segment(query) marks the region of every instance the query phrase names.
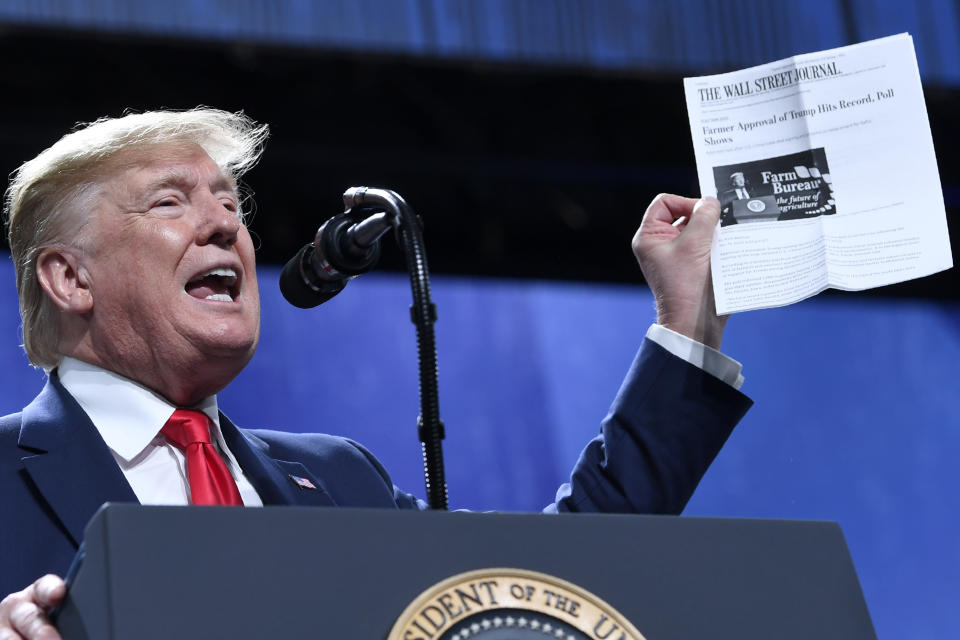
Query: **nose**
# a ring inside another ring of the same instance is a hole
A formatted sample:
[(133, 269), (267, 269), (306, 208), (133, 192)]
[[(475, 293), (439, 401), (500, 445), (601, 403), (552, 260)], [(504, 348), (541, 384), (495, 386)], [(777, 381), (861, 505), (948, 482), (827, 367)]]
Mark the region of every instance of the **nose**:
[(200, 244), (212, 244), (223, 247), (230, 247), (236, 242), (242, 223), (239, 212), (229, 210), (220, 199), (211, 193), (206, 195), (203, 199), (201, 221), (198, 230), (198, 240)]

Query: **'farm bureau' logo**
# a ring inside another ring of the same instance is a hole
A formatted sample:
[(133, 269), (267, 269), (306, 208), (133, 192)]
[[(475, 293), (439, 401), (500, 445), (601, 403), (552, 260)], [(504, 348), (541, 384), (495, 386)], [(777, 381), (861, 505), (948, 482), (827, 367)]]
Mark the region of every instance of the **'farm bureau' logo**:
[(449, 578), (431, 587), (410, 604), (396, 622), (387, 640), (547, 640), (645, 640), (629, 621), (597, 596), (569, 582), (538, 572), (508, 568), (495, 568), (467, 572)]

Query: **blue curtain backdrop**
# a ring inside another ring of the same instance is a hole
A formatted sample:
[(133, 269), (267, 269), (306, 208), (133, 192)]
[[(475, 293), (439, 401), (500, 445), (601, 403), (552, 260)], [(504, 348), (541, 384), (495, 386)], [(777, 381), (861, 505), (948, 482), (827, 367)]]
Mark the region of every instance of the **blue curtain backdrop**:
[(724, 71), (907, 31), (914, 35), (920, 69), (927, 83), (955, 86), (960, 80), (960, 11), (955, 0), (919, 0), (911, 3), (892, 0), (811, 0), (790, 3), (765, 0), (441, 0), (169, 0), (162, 2), (145, 0), (0, 0), (0, 23), (140, 34), (149, 36), (276, 44), (314, 49), (375, 52), (433, 58), (465, 59), (677, 73)]
[[(957, 543), (960, 432), (955, 415), (960, 396), (955, 367), (960, 358), (960, 309), (954, 304), (882, 300), (846, 295), (820, 298), (789, 307), (736, 315), (730, 321), (723, 350), (745, 363), (746, 392), (758, 402), (725, 447), (686, 510), (687, 515), (836, 520), (844, 528), (880, 637), (955, 638), (956, 596), (960, 591), (960, 547)], [(585, 442), (594, 434), (653, 315), (652, 296), (642, 287), (435, 278), (442, 415), (447, 425), (446, 458), (452, 508), (538, 510), (551, 500)], [(251, 364), (220, 398), (222, 409), (242, 426), (323, 431), (346, 435), (367, 445), (386, 465), (398, 485), (423, 496), (419, 448), (416, 438), (417, 394), (415, 339), (408, 313), (410, 294), (405, 276), (369, 274), (353, 282), (338, 298), (314, 310), (302, 311), (285, 304), (275, 287), (277, 269), (262, 268), (263, 321), (261, 347)], [(3, 406), (11, 412), (27, 403), (43, 383), (43, 374), (30, 369), (18, 345), (18, 319), (10, 261), (0, 261), (0, 346), (3, 362)]]

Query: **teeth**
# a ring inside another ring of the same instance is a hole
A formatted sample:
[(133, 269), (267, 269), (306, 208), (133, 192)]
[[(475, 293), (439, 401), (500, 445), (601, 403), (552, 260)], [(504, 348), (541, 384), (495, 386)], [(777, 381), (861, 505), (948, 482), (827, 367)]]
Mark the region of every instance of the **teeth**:
[(230, 277), (236, 277), (236, 273), (234, 269), (225, 267), (219, 267), (210, 270), (197, 277), (200, 278), (211, 276)]
[(206, 300), (222, 301), (227, 302), (232, 302), (232, 297), (227, 294), (212, 294), (205, 297)]

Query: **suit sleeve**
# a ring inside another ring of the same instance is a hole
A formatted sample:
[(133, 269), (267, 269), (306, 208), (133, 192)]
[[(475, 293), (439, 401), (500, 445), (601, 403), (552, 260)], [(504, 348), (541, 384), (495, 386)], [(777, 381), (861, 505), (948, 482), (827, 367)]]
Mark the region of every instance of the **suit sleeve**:
[(555, 502), (546, 508), (545, 512), (584, 512), (680, 514), (706, 471), (736, 425), (753, 403), (732, 387), (668, 352), (651, 340), (645, 340), (602, 425), (601, 433), (586, 446), (573, 470), (570, 481), (559, 488)]
[[(587, 512), (677, 514), (682, 511), (702, 477), (739, 420), (753, 403), (727, 384), (671, 353), (651, 340), (645, 340), (597, 436), (586, 446), (573, 470), (570, 481), (559, 488), (555, 502), (546, 508), (545, 512)], [(271, 456), (301, 462), (311, 470), (337, 505), (344, 506), (391, 507), (406, 509), (427, 509), (427, 503), (396, 487), (380, 462), (365, 447), (345, 438), (316, 434), (291, 434), (256, 431), (258, 436), (269, 443)]]
[(383, 480), (384, 484), (390, 486), (393, 494), (393, 499), (399, 509), (404, 509), (426, 510), (430, 507), (427, 502), (413, 495), (402, 490), (393, 483), (387, 471), (376, 457), (368, 450), (363, 446), (352, 440), (346, 440), (350, 445), (354, 447), (366, 458), (368, 462), (377, 472)]

